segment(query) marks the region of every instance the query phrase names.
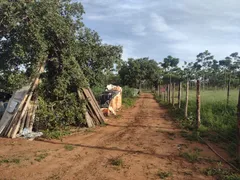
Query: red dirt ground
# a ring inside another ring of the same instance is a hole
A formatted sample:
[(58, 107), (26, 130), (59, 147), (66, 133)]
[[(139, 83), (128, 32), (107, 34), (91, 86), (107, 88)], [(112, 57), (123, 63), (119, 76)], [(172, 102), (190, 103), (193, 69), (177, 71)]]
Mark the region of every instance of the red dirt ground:
[[(202, 173), (203, 169), (209, 167), (215, 167), (217, 163), (212, 161), (201, 160), (197, 162), (191, 163), (179, 155), (184, 152), (190, 152), (197, 148), (201, 150), (200, 155), (201, 158), (220, 160), (206, 145), (184, 139), (180, 134), (180, 130), (170, 119), (167, 114), (166, 110), (160, 107), (151, 94), (142, 94), (136, 103), (134, 107), (127, 109), (121, 111), (117, 117), (113, 117), (108, 120), (108, 125), (104, 127), (100, 127), (90, 130), (73, 134), (60, 140), (30, 141), (22, 139), (0, 139), (0, 170), (0, 179), (19, 179), (30, 180), (34, 179), (39, 180), (54, 179), (75, 180), (92, 180), (96, 179), (101, 180), (117, 180), (130, 179), (134, 180), (157, 179), (161, 179), (157, 176), (158, 171), (172, 173), (167, 179), (186, 179), (215, 179), (214, 177), (206, 176)], [(111, 163), (112, 159), (119, 160), (120, 165), (116, 166)], [(70, 149), (66, 149), (67, 144)]]

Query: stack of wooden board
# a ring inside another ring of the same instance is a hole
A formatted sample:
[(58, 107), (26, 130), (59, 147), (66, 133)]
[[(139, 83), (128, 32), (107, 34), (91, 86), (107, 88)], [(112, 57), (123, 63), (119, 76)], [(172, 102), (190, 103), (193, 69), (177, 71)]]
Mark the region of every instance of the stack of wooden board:
[(84, 99), (86, 102), (85, 118), (87, 123), (88, 127), (94, 127), (95, 125), (99, 125), (104, 123), (105, 119), (105, 118), (95, 98), (95, 97), (92, 92), (90, 88), (82, 88), (82, 92), (78, 92), (80, 99)]
[(34, 117), (37, 105), (32, 100), (33, 91), (30, 91), (34, 88), (32, 87), (26, 86), (21, 89), (15, 92), (10, 100), (9, 99), (8, 105), (1, 119), (0, 124), (0, 134), (1, 136), (15, 138), (18, 132), (21, 134), (24, 128), (28, 128), (31, 132), (32, 130), (34, 121)]
[(33, 94), (35, 90), (39, 83), (39, 77), (42, 72), (43, 72), (45, 66), (41, 66), (39, 70), (38, 76), (35, 78), (31, 86), (26, 86), (15, 92), (10, 100), (9, 99), (8, 105), (1, 119), (0, 124), (0, 136), (6, 137), (15, 138), (17, 134), (22, 132), (24, 128), (28, 128), (29, 131), (32, 131), (34, 121), (34, 117), (37, 106), (35, 100), (35, 103), (32, 103), (33, 98)]
[[(35, 117), (35, 113), (37, 108), (37, 98), (32, 96), (39, 83), (39, 78), (44, 69), (43, 65), (39, 71), (39, 75), (34, 80), (31, 86), (26, 86), (15, 92), (10, 100), (9, 99), (8, 105), (0, 121), (0, 136), (4, 137), (15, 138), (19, 134), (21, 135), (24, 129), (26, 128), (28, 132), (32, 132)], [(81, 99), (86, 101), (85, 116), (88, 127), (94, 127), (95, 125), (99, 125), (104, 123), (105, 118), (90, 88), (84, 88), (80, 91), (78, 91), (78, 94)]]

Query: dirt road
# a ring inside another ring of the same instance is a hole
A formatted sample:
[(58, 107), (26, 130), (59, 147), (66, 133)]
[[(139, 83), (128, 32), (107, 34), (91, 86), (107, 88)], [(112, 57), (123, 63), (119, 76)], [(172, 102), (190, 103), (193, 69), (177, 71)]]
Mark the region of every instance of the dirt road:
[(108, 125), (104, 127), (100, 127), (82, 132), (66, 137), (62, 141), (54, 140), (42, 142), (43, 141), (29, 141), (18, 139), (14, 140), (8, 139), (0, 139), (0, 179), (34, 179), (38, 180), (45, 179), (70, 179), (92, 180), (96, 179), (100, 180), (115, 179), (119, 180), (128, 179), (136, 180), (155, 179), (160, 179), (160, 176), (168, 176), (168, 179), (215, 179), (212, 177), (206, 176), (201, 172), (205, 168), (215, 166), (217, 162), (201, 160), (192, 163), (187, 159), (180, 155), (185, 152), (193, 152), (197, 149), (200, 154), (199, 156), (204, 158), (219, 159), (205, 145), (189, 141), (180, 136), (180, 130), (175, 126), (167, 115), (165, 110), (158, 105), (151, 94), (142, 94), (133, 108), (123, 110), (117, 117), (108, 119)]

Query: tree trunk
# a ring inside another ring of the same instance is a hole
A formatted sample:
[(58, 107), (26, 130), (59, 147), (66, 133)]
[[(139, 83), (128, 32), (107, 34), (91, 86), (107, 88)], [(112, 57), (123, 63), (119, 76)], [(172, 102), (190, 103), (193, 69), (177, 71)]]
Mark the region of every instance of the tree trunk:
[(196, 100), (197, 109), (196, 112), (197, 110), (196, 124), (196, 128), (197, 130), (200, 126), (200, 120), (201, 122), (200, 117), (200, 103), (201, 105), (200, 98), (200, 80), (197, 80), (197, 85)]
[(182, 82), (179, 82), (178, 96), (178, 107), (180, 110), (181, 106), (181, 94)]
[(186, 98), (185, 111), (185, 117), (187, 120), (188, 116), (188, 103), (189, 89), (189, 81), (187, 81), (186, 86)]

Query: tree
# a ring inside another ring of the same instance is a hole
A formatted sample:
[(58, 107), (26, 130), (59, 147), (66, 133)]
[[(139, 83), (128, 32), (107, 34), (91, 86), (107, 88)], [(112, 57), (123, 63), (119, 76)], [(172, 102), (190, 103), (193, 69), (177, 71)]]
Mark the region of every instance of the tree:
[(120, 70), (119, 69), (119, 73), (121, 80), (122, 84), (130, 86), (130, 87), (141, 88), (142, 82), (143, 84), (146, 80), (149, 84), (149, 85), (157, 87), (159, 85), (161, 78), (162, 72), (160, 67), (159, 67), (157, 62), (148, 58), (141, 58), (137, 59), (129, 58), (127, 62), (123, 63)]
[(78, 51), (77, 56), (76, 58), (82, 69), (84, 74), (88, 80), (90, 86), (93, 86), (101, 84), (105, 84), (104, 80), (107, 75), (112, 72), (115, 71), (114, 66), (114, 65), (119, 64), (121, 60), (122, 48), (121, 46), (116, 46), (104, 44), (102, 44), (101, 40), (97, 32), (93, 31), (92, 31), (88, 28), (84, 28), (79, 32), (77, 44), (78, 44)]
[(196, 62), (195, 62), (193, 67), (196, 71), (196, 77), (197, 79), (201, 78), (202, 79), (203, 89), (204, 91), (205, 87), (205, 81), (209, 79), (208, 78), (210, 71), (212, 63), (213, 59), (214, 61), (214, 56), (212, 55), (211, 54), (207, 49), (206, 51), (199, 53), (197, 56)]
[(161, 65), (165, 70), (165, 76), (166, 74), (169, 78), (169, 81), (170, 85), (172, 81), (172, 77), (175, 71), (180, 70), (177, 68), (178, 62), (179, 64), (179, 59), (177, 58), (171, 57), (173, 56), (169, 56), (165, 58), (164, 57), (163, 63)]
[(25, 0), (13, 1), (2, 0), (0, 6), (0, 15), (1, 19), (0, 24), (0, 60), (0, 84), (6, 83), (1, 88), (9, 91), (13, 91), (24, 85), (29, 83), (35, 75), (37, 70), (41, 64), (45, 64), (45, 71), (41, 76), (42, 82), (38, 90), (39, 108), (37, 114), (37, 118), (41, 123), (40, 127), (47, 128), (54, 128), (72, 124), (76, 125), (85, 124), (85, 120), (83, 116), (84, 102), (78, 99), (77, 90), (90, 84), (94, 84), (103, 77), (105, 72), (113, 67), (114, 63), (120, 58), (122, 50), (121, 47), (102, 44), (100, 39), (97, 33), (86, 28), (82, 22), (82, 16), (84, 12), (83, 6), (79, 3), (72, 3), (71, 0), (49, 0), (29, 1)]
[(223, 70), (225, 75), (225, 83), (227, 80), (227, 105), (229, 102), (230, 90), (231, 80), (232, 82), (232, 77), (236, 72), (237, 68), (238, 70), (239, 68), (238, 64), (239, 58), (237, 51), (236, 53), (232, 53), (229, 57), (228, 55), (224, 60), (219, 61), (219, 63)]

